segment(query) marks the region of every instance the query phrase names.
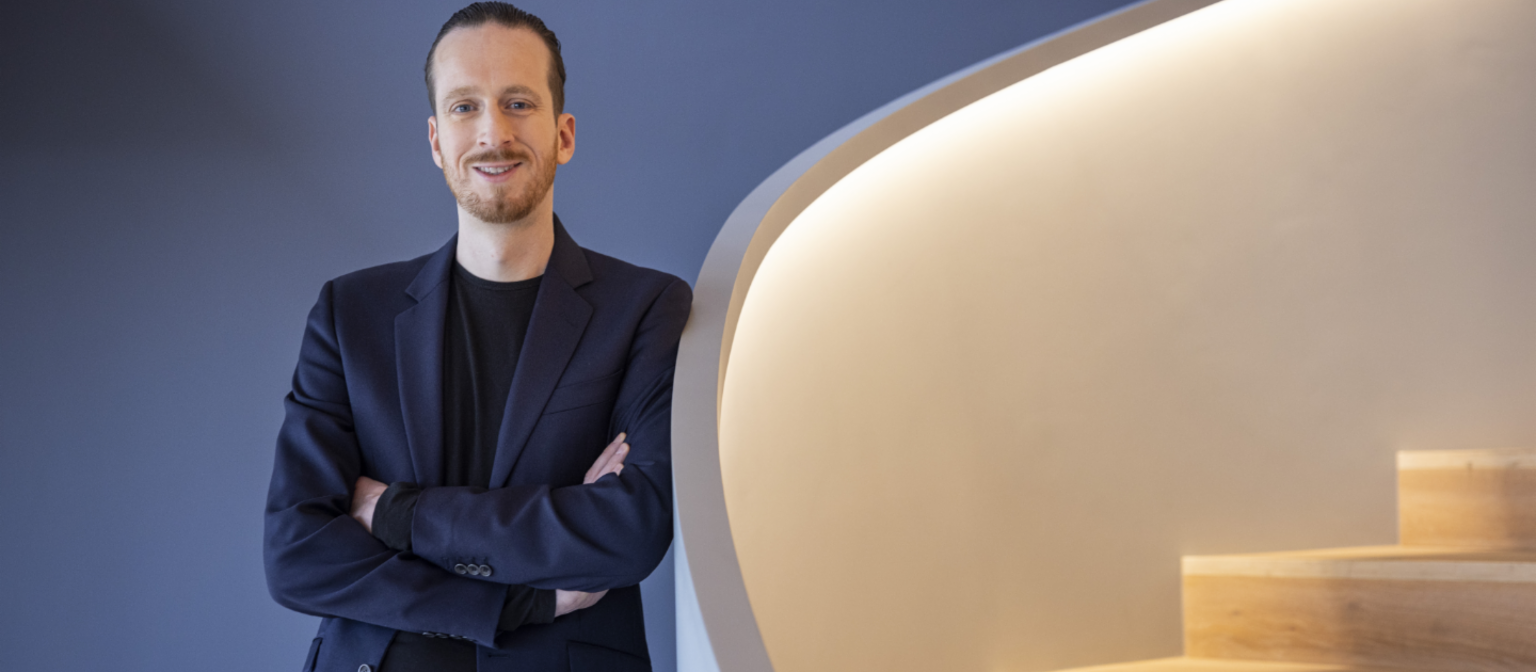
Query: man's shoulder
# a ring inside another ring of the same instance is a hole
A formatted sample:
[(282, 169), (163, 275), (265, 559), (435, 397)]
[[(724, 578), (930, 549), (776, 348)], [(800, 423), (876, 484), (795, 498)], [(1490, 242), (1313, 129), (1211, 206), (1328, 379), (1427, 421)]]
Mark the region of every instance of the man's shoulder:
[[(587, 263), (592, 282), (587, 288), (605, 297), (627, 303), (639, 302), (648, 305), (664, 294), (681, 297), (685, 301), (691, 301), (691, 289), (687, 282), (672, 274), (639, 265), (585, 248), (579, 248)], [(411, 259), (382, 264), (346, 273), (331, 280), (333, 295), (339, 299), (377, 299), (404, 295), (439, 250)]]
[(691, 299), (691, 289), (687, 283), (675, 275), (629, 262), (585, 248), (581, 248), (590, 269), (594, 286), (605, 292), (616, 292), (632, 300), (643, 300), (648, 304), (664, 293), (679, 293)]

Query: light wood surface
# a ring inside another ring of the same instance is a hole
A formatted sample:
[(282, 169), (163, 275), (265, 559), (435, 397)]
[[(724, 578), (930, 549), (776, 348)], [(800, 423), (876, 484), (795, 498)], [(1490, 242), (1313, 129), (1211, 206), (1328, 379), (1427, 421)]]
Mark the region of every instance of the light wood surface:
[(1536, 669), (1536, 584), (1529, 581), (1534, 554), (1378, 547), (1307, 552), (1196, 559), (1184, 580), (1185, 653), (1193, 657), (1265, 660), (1414, 669), (1482, 671)]
[(1174, 657), (1107, 665), (1077, 668), (1060, 672), (1387, 672), (1383, 669), (1347, 665), (1285, 662)]
[(1439, 547), (1373, 546), (1256, 554), (1184, 557), (1182, 565), (1184, 577), (1207, 576), (1425, 581), (1475, 581), (1501, 583), (1536, 583), (1536, 552)]
[(1504, 469), (1513, 468), (1536, 469), (1536, 449), (1528, 448), (1506, 448), (1498, 449), (1425, 450), (1419, 451), (1399, 451), (1397, 455), (1397, 463), (1399, 471), (1414, 470), (1458, 469)]
[(1401, 543), (1409, 545), (1536, 548), (1536, 451), (1528, 449), (1402, 452), (1398, 456), (1399, 530)]

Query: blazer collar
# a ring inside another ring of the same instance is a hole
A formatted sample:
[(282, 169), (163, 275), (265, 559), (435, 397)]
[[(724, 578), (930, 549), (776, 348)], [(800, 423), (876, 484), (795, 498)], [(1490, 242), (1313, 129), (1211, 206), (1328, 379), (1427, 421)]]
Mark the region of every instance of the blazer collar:
[[(556, 214), (553, 221), (554, 244), (546, 270), (546, 276), (552, 272), (557, 273), (573, 288), (582, 286), (592, 280), (590, 268), (584, 253), (567, 232), (559, 218)], [(425, 300), (432, 292), (446, 283), (455, 259), (457, 235), (455, 234), (445, 245), (429, 256), (426, 262), (407, 288), (406, 293), (419, 302)]]
[(457, 233), (438, 250), (430, 255), (426, 262), (406, 289), (406, 293), (419, 302), (426, 300), (436, 290), (445, 287), (456, 258), (455, 254), (457, 241)]
[(519, 357), (501, 427), (489, 487), (504, 487), (551, 394), (559, 382), (591, 317), (593, 308), (575, 289), (592, 281), (591, 271), (584, 252), (574, 243), (556, 216), (554, 223), (555, 240), (550, 260), (540, 286), (526, 336)]
[[(554, 245), (540, 286), (503, 417), (490, 484), (492, 488), (504, 485), (523, 450), (543, 408), (576, 348), (593, 308), (574, 290), (593, 279), (585, 254), (554, 217)], [(443, 349), (450, 274), (454, 265), (457, 235), (431, 255), (405, 291), (418, 303), (397, 315), (395, 322), (396, 361), (404, 425), (417, 483), (428, 487), (442, 484), (443, 444)]]
[(430, 257), (405, 291), (418, 302), (395, 317), (396, 367), (403, 422), (416, 482), (423, 486), (442, 485), (442, 455), (443, 421), (442, 381), (444, 326), (449, 296), (447, 279), (454, 263), (457, 235)]
[(553, 272), (558, 274), (572, 288), (581, 287), (592, 280), (591, 270), (584, 252), (569, 235), (556, 214), (553, 223), (555, 240), (550, 259), (546, 269), (546, 278)]

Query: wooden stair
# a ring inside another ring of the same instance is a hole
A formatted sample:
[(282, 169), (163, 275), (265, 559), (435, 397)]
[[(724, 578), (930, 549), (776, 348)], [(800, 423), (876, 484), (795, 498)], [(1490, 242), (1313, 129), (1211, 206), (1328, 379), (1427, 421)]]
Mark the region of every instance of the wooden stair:
[(1070, 672), (1395, 672), (1376, 668), (1327, 664), (1257, 661), (1203, 659), (1187, 657), (1176, 657), (1136, 662), (1077, 668)]
[(1075, 672), (1313, 672), (1380, 670), (1418, 670), (1448, 672), (1536, 672), (1536, 450), (1405, 451), (1398, 456), (1400, 545), (1183, 558), (1185, 657), (1081, 668)]
[(1436, 670), (1536, 670), (1536, 553), (1397, 546), (1251, 555), (1184, 558), (1185, 650), (1192, 657), (1283, 661)]
[(1502, 450), (1430, 451), (1399, 452), (1398, 457), (1399, 507), (1399, 541), (1405, 545), (1458, 546), (1472, 548), (1536, 548), (1536, 450), (1507, 449)]

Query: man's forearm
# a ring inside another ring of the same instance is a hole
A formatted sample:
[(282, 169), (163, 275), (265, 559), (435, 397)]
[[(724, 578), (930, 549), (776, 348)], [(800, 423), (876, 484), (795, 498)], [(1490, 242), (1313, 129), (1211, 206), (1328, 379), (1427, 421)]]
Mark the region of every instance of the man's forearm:
[(411, 516), (409, 549), (447, 569), (488, 569), (492, 581), (589, 592), (636, 584), (653, 570), (671, 542), (670, 422), (671, 376), (670, 368), (645, 379), (631, 379), (626, 402), (616, 410), (614, 423), (629, 429), (624, 455), (606, 476), (601, 455), (586, 477), (600, 476), (593, 482), (570, 486), (518, 485), (492, 489), (452, 486), (421, 488)]
[(288, 608), (315, 615), (343, 617), (401, 630), (452, 633), (492, 646), (508, 595), (504, 586), (454, 575), (420, 558), (387, 549), (341, 511), (317, 500), (267, 513), (265, 564), (270, 592), (276, 601)]
[[(416, 504), (422, 489), (419, 485), (409, 482), (397, 482), (387, 486), (363, 475), (357, 479), (353, 495), (351, 514), (366, 529), (392, 549), (403, 552), (411, 552), (411, 535)], [(621, 432), (610, 443), (589, 468), (583, 479), (583, 484), (590, 484), (607, 475), (621, 473), (630, 448), (625, 441), (628, 434)]]
[(596, 591), (636, 584), (650, 572), (665, 553), (671, 534), (670, 500), (661, 493), (666, 483), (655, 484), (646, 468), (639, 464), (627, 466), (622, 475), (609, 476), (592, 485), (551, 488), (544, 486), (514, 486), (492, 490), (464, 487), (427, 488), (422, 491), (415, 511), (411, 551), (447, 569), (463, 563), (490, 570), (489, 580), (571, 590)]

